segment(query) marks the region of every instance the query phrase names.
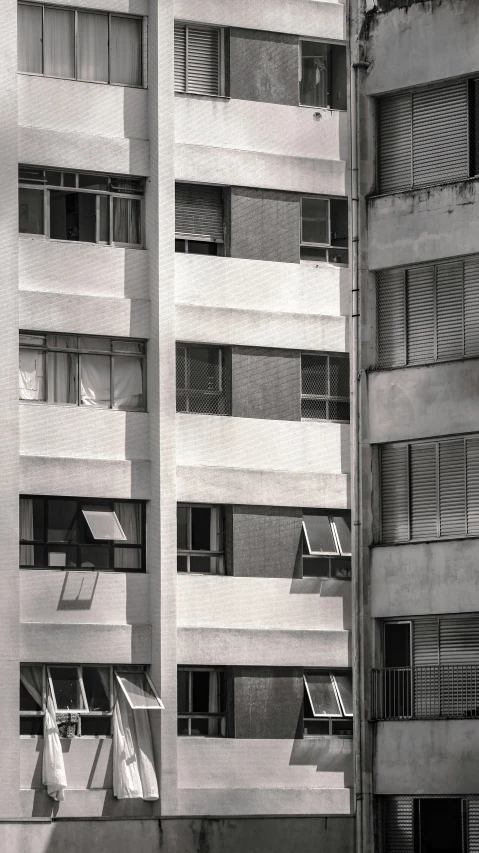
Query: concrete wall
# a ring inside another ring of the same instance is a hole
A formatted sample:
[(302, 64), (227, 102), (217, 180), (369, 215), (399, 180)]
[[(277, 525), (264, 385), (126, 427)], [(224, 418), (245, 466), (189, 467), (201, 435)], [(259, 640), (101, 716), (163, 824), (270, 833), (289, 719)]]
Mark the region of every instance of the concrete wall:
[[(18, 513), (18, 493), (28, 494), (99, 497), (114, 497), (118, 499), (126, 498), (147, 500), (151, 497), (150, 480), (150, 464), (142, 460), (99, 460), (81, 458), (29, 456), (21, 456), (20, 461), (20, 474), (16, 496), (16, 513)], [(15, 563), (17, 562), (18, 540), (15, 551)]]
[(232, 187), (230, 197), (230, 256), (258, 260), (299, 263), (300, 221), (300, 200), (298, 195), (247, 188)]
[(232, 403), (231, 414), (236, 417), (276, 420), (301, 421), (301, 355), (299, 351), (290, 350), (232, 347), (231, 354), (231, 399)]
[(259, 30), (240, 29), (232, 27), (230, 31), (229, 45), (230, 57), (230, 98), (297, 106), (299, 93), (298, 72), (298, 39), (294, 35), (266, 32)]
[(233, 672), (234, 722), (235, 739), (291, 739), (302, 737), (302, 716), (304, 685), (302, 668), (293, 669), (282, 667), (271, 668), (261, 667), (234, 667)]
[(437, 720), (433, 721), (405, 721), (377, 723), (376, 758), (376, 794), (431, 794), (446, 795), (479, 793), (479, 781), (477, 771), (479, 756), (477, 737), (477, 722), (473, 720)]
[[(150, 664), (152, 655), (152, 636), (151, 625), (139, 624), (100, 624), (76, 622), (56, 622), (48, 623), (45, 616), (43, 622), (25, 622), (20, 627), (20, 661), (39, 663), (53, 662), (58, 663), (125, 664), (129, 663)], [(13, 705), (18, 716), (18, 700)], [(18, 693), (18, 669), (16, 675)]]
[(290, 579), (302, 576), (301, 567), (302, 558), (301, 551), (302, 509), (278, 507), (233, 506), (231, 521), (232, 532), (231, 553), (232, 573), (234, 576)]
[(20, 292), (20, 328), (41, 331), (58, 330), (73, 331), (80, 334), (107, 334), (112, 336), (149, 338), (150, 304), (148, 300), (136, 299), (125, 299), (83, 296), (69, 294), (43, 293), (25, 290)]

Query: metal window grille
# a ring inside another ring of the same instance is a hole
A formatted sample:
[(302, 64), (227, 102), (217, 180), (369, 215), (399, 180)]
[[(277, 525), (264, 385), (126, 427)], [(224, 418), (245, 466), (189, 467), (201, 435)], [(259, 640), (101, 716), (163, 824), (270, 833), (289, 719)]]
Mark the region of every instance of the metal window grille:
[(301, 413), (303, 419), (332, 420), (332, 421), (349, 422), (350, 416), (349, 389), (349, 359), (347, 355), (326, 355), (303, 353), (301, 359)]
[(213, 95), (221, 95), (223, 91), (223, 29), (182, 22), (175, 22), (174, 33), (174, 83), (176, 92)]
[(218, 347), (184, 344), (177, 344), (176, 357), (176, 389), (177, 411), (182, 412), (218, 415), (229, 415), (229, 397), (227, 385), (227, 370), (224, 348)]
[(372, 700), (372, 719), (381, 720), (420, 719), (450, 719), (479, 718), (479, 665), (466, 664), (462, 665), (445, 665), (375, 669), (372, 672), (371, 692)]
[(479, 849), (479, 797), (475, 795), (449, 795), (440, 794), (415, 796), (402, 795), (396, 796), (379, 796), (375, 798), (376, 810), (376, 825), (380, 853), (421, 853), (421, 833), (423, 829), (421, 809), (422, 804), (433, 801), (458, 801), (459, 805), (457, 826), (457, 842), (455, 849), (460, 848), (465, 853), (476, 853)]

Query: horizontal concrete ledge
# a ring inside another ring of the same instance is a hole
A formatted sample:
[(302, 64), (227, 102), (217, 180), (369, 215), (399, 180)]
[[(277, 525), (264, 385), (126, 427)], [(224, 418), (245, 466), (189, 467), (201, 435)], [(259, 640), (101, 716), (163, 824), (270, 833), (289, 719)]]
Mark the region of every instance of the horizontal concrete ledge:
[(149, 143), (144, 140), (95, 135), (77, 131), (60, 131), (54, 128), (18, 127), (19, 161), (26, 164), (33, 163), (52, 167), (131, 175), (148, 176), (150, 172), (149, 157)]
[(219, 467), (179, 465), (177, 469), (177, 497), (179, 501), (207, 503), (284, 506), (297, 506), (317, 508), (324, 507), (339, 509), (350, 508), (350, 477), (345, 474), (329, 474), (265, 471)]
[(146, 461), (128, 461), (75, 458), (58, 458), (22, 455), (20, 459), (20, 474), (19, 493), (49, 495), (143, 499), (147, 500), (150, 496), (150, 463)]
[(281, 815), (289, 817), (291, 813), (298, 815), (319, 815), (323, 814), (352, 815), (352, 792), (348, 789), (316, 789), (312, 790), (290, 789), (259, 789), (250, 788), (246, 789), (178, 789), (179, 815), (201, 816), (212, 815), (218, 816), (235, 815)]
[(80, 624), (24, 623), (20, 627), (20, 660), (27, 662), (50, 663), (69, 663), (126, 664), (130, 663), (147, 664), (151, 663), (151, 625), (120, 625)]
[(106, 335), (111, 336), (148, 338), (150, 330), (150, 300), (110, 298), (45, 292), (34, 290), (19, 290), (19, 324), (22, 329), (58, 331), (89, 335)]
[[(50, 818), (54, 812), (54, 823), (61, 818), (69, 819), (81, 816), (81, 820), (87, 820), (91, 817), (121, 819), (122, 845), (125, 841), (125, 833), (128, 828), (127, 819), (155, 817), (157, 821), (159, 814), (159, 802), (146, 802), (142, 800), (132, 799), (119, 800), (114, 797), (111, 789), (87, 790), (67, 788), (64, 801), (55, 804), (47, 793), (44, 787), (40, 789), (20, 789), (20, 809), (24, 816), (30, 816), (33, 811)], [(134, 844), (138, 842), (137, 827), (135, 822), (130, 833), (130, 849), (134, 849)], [(105, 833), (104, 840), (106, 844), (108, 836), (111, 831), (111, 826)], [(95, 828), (95, 838), (91, 840), (97, 840), (99, 828)], [(109, 851), (115, 848), (105, 846), (104, 849)], [(151, 851), (157, 851), (158, 847), (151, 846)], [(43, 853), (43, 849), (39, 847), (39, 852)]]

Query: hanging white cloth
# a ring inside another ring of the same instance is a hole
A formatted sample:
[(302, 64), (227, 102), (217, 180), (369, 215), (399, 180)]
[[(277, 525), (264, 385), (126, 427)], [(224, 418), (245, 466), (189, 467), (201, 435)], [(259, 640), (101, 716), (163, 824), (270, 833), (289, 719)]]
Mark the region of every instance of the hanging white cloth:
[(18, 71), (42, 74), (43, 67), (42, 58), (42, 7), (22, 4), (18, 4)]
[[(219, 509), (216, 507), (212, 507), (210, 513), (210, 548), (214, 551), (221, 551), (221, 521)], [(225, 567), (223, 557), (219, 556), (210, 557), (210, 573), (215, 574), (225, 574)]]
[[(20, 498), (20, 540), (32, 541), (34, 538), (33, 515), (33, 500), (29, 498)], [(30, 545), (20, 544), (20, 565), (25, 566), (34, 565), (34, 546)]]
[(114, 360), (114, 399), (115, 407), (122, 409), (131, 409), (140, 408), (143, 403), (143, 389), (142, 366), (141, 359), (125, 356), (115, 355)]
[(23, 400), (43, 400), (44, 396), (44, 353), (33, 349), (21, 348), (19, 360), (19, 397)]
[[(141, 507), (138, 503), (118, 502), (114, 502), (114, 509), (129, 544), (137, 544), (140, 548), (141, 540)], [(115, 549), (115, 568), (127, 570), (130, 569), (139, 569), (141, 557), (138, 549), (123, 548), (119, 547)], [(118, 540), (118, 545), (123, 544)]]
[(103, 14), (84, 12), (77, 12), (77, 78), (81, 80), (99, 82), (108, 82), (108, 16)]
[(141, 86), (142, 80), (142, 24), (140, 19), (111, 15), (111, 82), (127, 85), (134, 85)]
[(75, 74), (75, 34), (74, 11), (62, 9), (54, 9), (45, 5), (44, 12), (44, 30), (43, 37), (44, 59), (44, 75), (66, 78), (73, 78)]
[(132, 710), (122, 690), (118, 687), (116, 700), (113, 711), (113, 794), (119, 799), (140, 798), (144, 800), (157, 800), (159, 796), (157, 779), (155, 769), (150, 725), (147, 710)]
[(110, 358), (107, 356), (93, 355), (82, 355), (81, 360), (81, 404), (95, 406), (109, 407), (110, 403)]
[[(64, 799), (64, 791), (67, 786), (63, 755), (52, 697), (48, 693), (44, 721), (44, 736), (42, 774), (42, 782), (47, 788), (48, 795), (58, 802)], [(21, 682), (40, 708), (42, 708), (42, 681), (41, 668), (33, 666), (22, 666), (20, 674)]]

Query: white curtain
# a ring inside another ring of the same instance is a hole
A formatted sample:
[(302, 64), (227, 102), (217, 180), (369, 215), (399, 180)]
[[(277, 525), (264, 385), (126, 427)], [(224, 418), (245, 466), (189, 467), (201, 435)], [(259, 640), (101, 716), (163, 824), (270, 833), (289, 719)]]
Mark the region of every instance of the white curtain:
[(77, 78), (81, 80), (100, 82), (108, 82), (108, 16), (104, 14), (97, 14), (82, 12), (77, 12)]
[[(217, 508), (212, 508), (210, 515), (210, 549), (216, 551), (221, 551), (221, 523), (219, 509)], [(210, 573), (215, 574), (225, 574), (225, 569), (223, 557), (210, 557)]]
[[(58, 802), (64, 799), (64, 791), (67, 786), (63, 755), (52, 697), (48, 691), (44, 722), (44, 738), (43, 751), (42, 782), (47, 788), (48, 795)], [(42, 679), (40, 667), (32, 667), (22, 666), (20, 677), (23, 684), (37, 704), (42, 708)]]
[(111, 21), (111, 82), (127, 85), (134, 85), (141, 86), (142, 82), (142, 23), (140, 19), (112, 16)]
[[(77, 364), (78, 358), (76, 354), (60, 353), (48, 353), (47, 360), (47, 384), (48, 402), (53, 403), (66, 403), (73, 404), (77, 402)], [(48, 337), (49, 346), (70, 348), (74, 344), (69, 337), (57, 335), (52, 335)]]
[(142, 364), (141, 359), (132, 357), (115, 355), (114, 360), (114, 402), (116, 407), (120, 409), (131, 409), (140, 408), (143, 404), (143, 387)]
[[(210, 671), (209, 676), (209, 692), (208, 711), (211, 713), (219, 713), (219, 682), (220, 674), (215, 671)], [(225, 736), (225, 718), (217, 718), (208, 719), (208, 735), (214, 737)]]
[[(141, 504), (120, 502), (122, 503), (114, 503), (114, 509), (129, 544), (137, 544), (140, 548), (141, 538)], [(140, 569), (140, 550), (125, 548), (115, 548), (115, 568), (120, 568), (125, 570), (132, 569)]]
[[(22, 498), (20, 501), (20, 540), (33, 540), (34, 536), (33, 523), (33, 503), (32, 499)], [(34, 566), (34, 545), (20, 545), (20, 564), (24, 566)]]
[(82, 405), (110, 407), (110, 358), (107, 356), (95, 355), (81, 355), (81, 385), (80, 392)]
[(74, 11), (44, 7), (44, 75), (65, 78), (73, 78), (75, 74), (75, 61), (74, 54), (75, 34)]
[(113, 197), (113, 241), (116, 243), (123, 243), (137, 245), (141, 243), (140, 232), (140, 201), (137, 199), (118, 197)]
[(33, 6), (18, 4), (18, 71), (41, 74), (43, 69), (42, 60), (42, 8), (39, 6)]
[(25, 400), (43, 400), (45, 387), (44, 382), (44, 353), (33, 349), (21, 348), (19, 360), (19, 398)]
[(122, 689), (118, 687), (116, 700), (113, 711), (113, 793), (119, 799), (140, 798), (144, 800), (155, 800), (159, 799), (158, 785), (156, 776), (148, 711), (131, 709)]

